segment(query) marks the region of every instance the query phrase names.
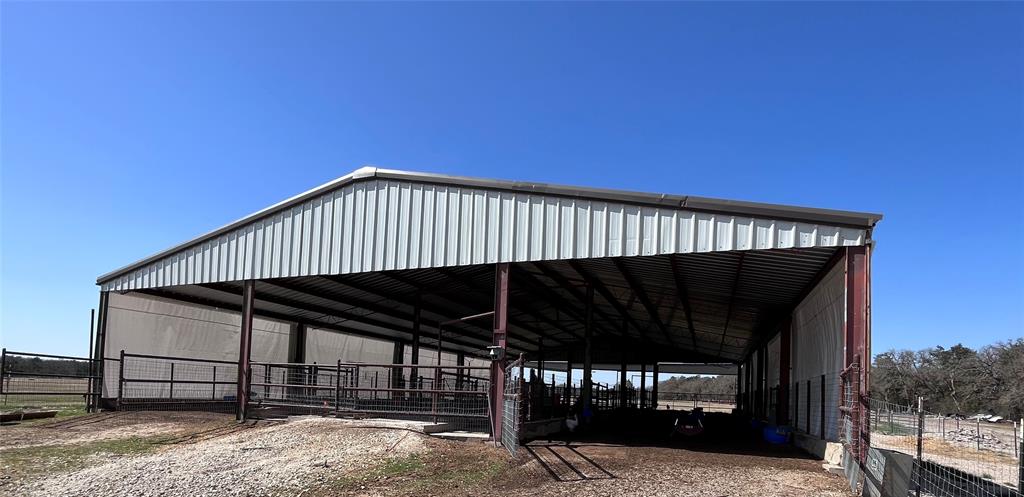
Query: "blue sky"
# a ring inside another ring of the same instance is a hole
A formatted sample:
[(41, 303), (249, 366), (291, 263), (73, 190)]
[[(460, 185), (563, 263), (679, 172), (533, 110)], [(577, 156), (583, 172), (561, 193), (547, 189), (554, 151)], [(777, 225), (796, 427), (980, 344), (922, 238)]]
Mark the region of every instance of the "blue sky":
[(0, 323), (4, 347), (57, 353), (85, 354), (89, 311), (98, 301), (95, 277), (364, 165), (881, 212), (873, 269), (874, 350), (954, 344), (981, 345), (1024, 335), (1024, 7), (1009, 3), (533, 4), (3, 3), (0, 10), (0, 157), (2, 161)]

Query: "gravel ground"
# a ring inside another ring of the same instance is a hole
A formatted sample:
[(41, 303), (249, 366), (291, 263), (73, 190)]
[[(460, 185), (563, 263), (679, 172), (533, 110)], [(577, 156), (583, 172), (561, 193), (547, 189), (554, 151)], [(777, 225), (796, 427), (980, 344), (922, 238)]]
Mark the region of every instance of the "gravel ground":
[[(590, 441), (535, 442), (523, 447), (515, 460), (503, 449), (476, 442), (452, 442), (433, 439), (415, 431), (415, 423), (377, 420), (356, 421), (314, 417), (293, 417), (288, 420), (239, 425), (226, 416), (206, 415), (192, 418), (176, 413), (133, 414), (131, 419), (84, 416), (62, 424), (4, 427), (0, 433), (0, 450), (10, 454), (40, 450), (43, 455), (27, 461), (46, 467), (46, 471), (12, 477), (0, 476), (0, 495), (35, 497), (59, 495), (68, 497), (139, 496), (145, 497), (262, 496), (319, 497), (358, 496), (489, 495), (496, 487), (509, 496), (725, 496), (834, 497), (849, 496), (844, 479), (823, 472), (818, 461), (807, 458), (794, 450), (713, 438), (665, 443), (664, 437), (653, 437), (648, 445), (636, 434), (620, 435), (619, 444)], [(45, 461), (77, 447), (154, 434), (166, 440), (140, 452), (90, 452), (85, 460), (65, 467)]]
[(385, 457), (398, 457), (422, 449), (422, 434), (400, 429), (380, 429), (336, 419), (312, 418), (293, 418), (287, 422), (261, 426), (187, 444), (173, 444), (147, 455), (121, 457), (67, 473), (54, 474), (32, 481), (14, 482), (0, 491), (12, 496), (155, 496), (170, 497), (295, 495), (345, 473), (374, 467)]

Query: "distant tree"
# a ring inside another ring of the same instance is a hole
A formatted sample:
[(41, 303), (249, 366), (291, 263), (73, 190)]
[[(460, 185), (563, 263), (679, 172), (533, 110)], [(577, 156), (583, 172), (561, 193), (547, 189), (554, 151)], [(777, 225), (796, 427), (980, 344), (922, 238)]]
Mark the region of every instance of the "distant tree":
[(918, 396), (926, 397), (926, 410), (940, 413), (968, 415), (978, 412), (997, 414), (1005, 417), (1018, 418), (1024, 415), (1024, 356), (1024, 338), (986, 346), (977, 351), (958, 343), (951, 348), (936, 347), (918, 351), (892, 350), (878, 354), (875, 358), (872, 373), (872, 396), (877, 399), (904, 405), (914, 405)]
[(688, 377), (678, 376), (674, 376), (666, 380), (659, 382), (659, 393), (694, 393), (717, 394), (735, 394), (736, 386), (736, 380), (735, 376), (694, 376)]

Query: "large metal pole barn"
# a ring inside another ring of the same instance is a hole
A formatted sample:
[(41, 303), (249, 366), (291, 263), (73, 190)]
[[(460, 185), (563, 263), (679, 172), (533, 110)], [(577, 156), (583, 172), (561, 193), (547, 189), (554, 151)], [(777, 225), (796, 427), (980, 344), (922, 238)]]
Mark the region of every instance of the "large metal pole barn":
[[(859, 362), (857, 395), (869, 391), (871, 234), (881, 215), (673, 195), (572, 187), (364, 168), (98, 278), (101, 300), (96, 344), (103, 357), (103, 399), (131, 402), (133, 381), (140, 390), (163, 369), (138, 367), (136, 354), (209, 361), (189, 374), (212, 376), (189, 389), (173, 384), (175, 396), (194, 391), (213, 401), (232, 404), (243, 417), (250, 397), (267, 404), (285, 392), (341, 410), (400, 405), (439, 417), (446, 412), (481, 416), (498, 432), (506, 383), (517, 392), (516, 378), (503, 378), (521, 353), (530, 362), (543, 355), (548, 370), (559, 370), (572, 360), (583, 360), (582, 392), (566, 401), (591, 407), (595, 399), (590, 370), (634, 371), (655, 363), (660, 373), (675, 373), (674, 364), (722, 365), (739, 376), (737, 398), (746, 414), (782, 423), (798, 420), (796, 429), (806, 437), (835, 441), (839, 436), (840, 373)], [(870, 435), (867, 416), (855, 424), (862, 441)], [(127, 355), (120, 374), (114, 361), (123, 349)], [(493, 322), (466, 318), (493, 311)], [(148, 386), (144, 397), (159, 397), (164, 390)], [(467, 397), (452, 395), (453, 384)]]

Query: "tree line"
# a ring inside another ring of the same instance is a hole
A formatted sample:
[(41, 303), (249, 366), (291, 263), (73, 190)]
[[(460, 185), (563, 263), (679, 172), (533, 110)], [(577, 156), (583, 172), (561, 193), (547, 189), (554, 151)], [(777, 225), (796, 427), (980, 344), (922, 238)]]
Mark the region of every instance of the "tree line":
[(1012, 419), (1024, 417), (1024, 338), (987, 345), (977, 350), (958, 344), (946, 349), (940, 346), (916, 351), (906, 350), (891, 350), (875, 356), (871, 377), (871, 398), (906, 406), (916, 406), (918, 396), (925, 397), (925, 410), (935, 413), (970, 416), (978, 413), (993, 414)]
[(6, 356), (4, 364), (4, 373), (11, 372), (38, 374), (50, 374), (73, 375), (83, 376), (89, 374), (89, 364), (85, 361), (80, 361), (57, 359), (44, 359), (36, 357)]
[(732, 395), (736, 394), (736, 377), (731, 375), (727, 375), (710, 377), (706, 376), (693, 376), (689, 377), (679, 376), (674, 376), (666, 380), (659, 382), (659, 394), (664, 393), (688, 393)]

